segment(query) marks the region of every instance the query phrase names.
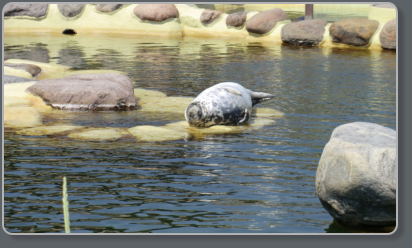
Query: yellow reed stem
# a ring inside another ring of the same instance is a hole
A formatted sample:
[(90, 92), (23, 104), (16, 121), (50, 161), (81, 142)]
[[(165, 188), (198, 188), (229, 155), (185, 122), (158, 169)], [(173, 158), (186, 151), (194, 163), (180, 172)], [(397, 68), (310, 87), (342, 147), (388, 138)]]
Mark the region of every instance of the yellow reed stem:
[(70, 233), (70, 228), (69, 211), (68, 196), (67, 192), (67, 188), (66, 177), (63, 177), (63, 199), (62, 197), (63, 204), (64, 222), (65, 227), (65, 231), (66, 233)]

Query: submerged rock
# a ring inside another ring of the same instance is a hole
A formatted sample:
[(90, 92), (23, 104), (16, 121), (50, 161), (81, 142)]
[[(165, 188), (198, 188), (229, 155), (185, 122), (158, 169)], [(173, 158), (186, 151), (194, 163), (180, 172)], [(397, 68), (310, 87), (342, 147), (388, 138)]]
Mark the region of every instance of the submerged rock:
[(81, 126), (65, 125), (56, 125), (52, 126), (43, 126), (24, 129), (18, 131), (17, 134), (24, 135), (35, 136), (46, 135), (50, 135), (64, 132), (83, 128), (85, 128)]
[(205, 9), (202, 13), (200, 17), (200, 21), (205, 25), (208, 25), (219, 19), (223, 12), (215, 10)]
[(21, 16), (26, 16), (38, 18), (44, 17), (47, 13), (48, 8), (48, 4), (7, 4), (4, 8), (4, 15), (5, 17), (9, 17), (14, 16), (12, 17)]
[(177, 8), (176, 8), (174, 4), (138, 4), (134, 9), (133, 11), (136, 16), (140, 19), (144, 21), (150, 21), (161, 22), (171, 18), (179, 18), (179, 12)]
[(26, 82), (31, 82), (36, 81), (38, 80), (35, 80), (27, 78), (15, 76), (8, 75), (4, 75), (3, 78), (3, 84), (10, 84)]
[(396, 28), (397, 26), (396, 19), (395, 19), (388, 21), (383, 27), (380, 33), (380, 40), (382, 48), (386, 49), (395, 50), (396, 48)]
[(5, 107), (4, 110), (4, 126), (7, 127), (20, 128), (37, 126), (42, 124), (42, 118), (41, 114), (36, 108), (32, 107)]
[(42, 71), (40, 67), (32, 64), (27, 64), (23, 63), (19, 64), (13, 63), (6, 63), (8, 62), (4, 63), (4, 66), (10, 67), (16, 69), (23, 70), (31, 74), (32, 76), (33, 77), (37, 77)]
[(72, 133), (68, 135), (68, 138), (78, 140), (100, 141), (111, 140), (115, 140), (119, 139), (125, 135), (126, 133), (122, 130), (111, 128), (94, 128), (85, 131)]
[(66, 17), (74, 17), (81, 13), (83, 9), (85, 4), (58, 4), (57, 6), (61, 14)]
[(267, 10), (259, 13), (255, 15), (246, 22), (246, 28), (248, 32), (252, 33), (261, 34), (265, 34), (271, 31), (276, 25), (279, 21), (283, 21), (289, 19), (288, 15), (282, 9), (278, 8), (275, 9)]
[(229, 27), (242, 27), (246, 21), (247, 17), (247, 12), (240, 12), (236, 13), (233, 13), (228, 15), (226, 19), (226, 25)]
[(281, 31), (281, 38), (283, 42), (295, 45), (305, 45), (314, 46), (318, 45), (323, 40), (323, 36), (325, 32), (325, 27), (327, 24), (327, 22), (322, 20), (303, 20), (305, 21), (294, 22), (284, 25)]
[(332, 24), (329, 30), (333, 42), (338, 43), (342, 43), (350, 45), (360, 46), (367, 45), (377, 29), (379, 25), (379, 22), (374, 20), (369, 20), (357, 18), (350, 18), (335, 22)]
[(333, 132), (329, 141), (325, 147), (320, 160), (316, 176), (316, 188), (317, 194), (322, 204), (329, 213), (340, 223), (347, 225), (387, 226), (396, 224), (396, 190), (397, 176), (396, 143), (396, 131), (376, 124), (359, 122), (338, 126)]
[(101, 12), (105, 12), (109, 13), (114, 11), (118, 9), (124, 5), (125, 4), (96, 4), (95, 9)]
[(98, 74), (74, 75), (58, 79), (50, 79), (42, 80), (29, 87), (27, 91), (40, 97), (54, 108), (63, 109), (99, 110), (111, 110), (133, 109), (137, 108), (136, 98), (134, 96), (132, 83), (129, 77), (119, 74)]
[(186, 132), (184, 132), (176, 130), (172, 130), (161, 127), (151, 126), (135, 126), (137, 127), (130, 128), (129, 127), (128, 132), (132, 134), (134, 136), (140, 141), (152, 142), (169, 141), (178, 140), (182, 140), (189, 137), (190, 135)]

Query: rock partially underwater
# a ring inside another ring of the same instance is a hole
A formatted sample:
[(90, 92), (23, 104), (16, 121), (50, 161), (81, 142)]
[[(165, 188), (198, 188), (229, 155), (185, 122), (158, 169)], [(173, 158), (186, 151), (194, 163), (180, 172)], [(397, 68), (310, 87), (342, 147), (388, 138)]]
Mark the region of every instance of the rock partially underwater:
[(396, 224), (396, 195), (397, 173), (396, 144), (396, 131), (376, 124), (360, 122), (356, 122), (337, 127), (333, 132), (329, 141), (325, 147), (320, 160), (316, 176), (316, 189), (318, 197), (325, 208), (339, 223), (346, 225), (391, 226)]
[(63, 109), (96, 110), (113, 110), (136, 109), (138, 105), (134, 96), (132, 83), (129, 77), (122, 75), (121, 74), (100, 74), (74, 75), (58, 79), (54, 79), (42, 80), (29, 87), (27, 91), (40, 97), (54, 108)]

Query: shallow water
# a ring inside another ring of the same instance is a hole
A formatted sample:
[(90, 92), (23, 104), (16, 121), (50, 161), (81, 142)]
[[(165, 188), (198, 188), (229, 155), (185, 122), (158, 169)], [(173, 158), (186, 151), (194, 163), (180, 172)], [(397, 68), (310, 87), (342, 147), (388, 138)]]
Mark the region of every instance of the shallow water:
[[(69, 140), (68, 133), (45, 136), (18, 136), (13, 129), (5, 129), (4, 146), (4, 193), (5, 228), (10, 232), (64, 232), (62, 197), (62, 177), (67, 176), (71, 233), (111, 232), (192, 233), (304, 233), (351, 232), (336, 227), (331, 216), (322, 207), (315, 193), (315, 175), (321, 153), (334, 128), (342, 124), (359, 121), (372, 122), (396, 129), (396, 54), (391, 51), (288, 46), (279, 44), (255, 43), (231, 39), (203, 39), (190, 38), (166, 40), (159, 38), (116, 37), (40, 36), (5, 36), (4, 41), (5, 59), (16, 58), (70, 66), (77, 70), (102, 69), (123, 71), (133, 80), (135, 87), (158, 90), (170, 96), (182, 96), (195, 97), (203, 90), (217, 83), (227, 81), (239, 82), (248, 89), (276, 94), (275, 100), (260, 103), (259, 107), (270, 108), (286, 113), (282, 118), (273, 118), (275, 122), (264, 127), (233, 134), (207, 135), (200, 138), (165, 142), (140, 142), (132, 137), (125, 137), (119, 140), (98, 142)], [(120, 112), (69, 112), (65, 118), (59, 117), (62, 123), (92, 127), (116, 127), (127, 128), (139, 125), (163, 126), (168, 123), (185, 120), (183, 114), (136, 111)], [(45, 122), (53, 122), (53, 116), (45, 116)]]

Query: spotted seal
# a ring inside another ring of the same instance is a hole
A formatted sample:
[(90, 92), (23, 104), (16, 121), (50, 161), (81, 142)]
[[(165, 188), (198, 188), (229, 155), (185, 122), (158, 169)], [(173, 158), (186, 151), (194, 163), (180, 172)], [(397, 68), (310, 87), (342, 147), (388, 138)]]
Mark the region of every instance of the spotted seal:
[(254, 92), (247, 89), (237, 83), (229, 82), (223, 82), (215, 85), (203, 91), (188, 105), (185, 111), (185, 117), (191, 126), (200, 127), (209, 127), (215, 125), (235, 125), (248, 124), (250, 115), (253, 106), (260, 102), (274, 97), (274, 95), (260, 92)]

